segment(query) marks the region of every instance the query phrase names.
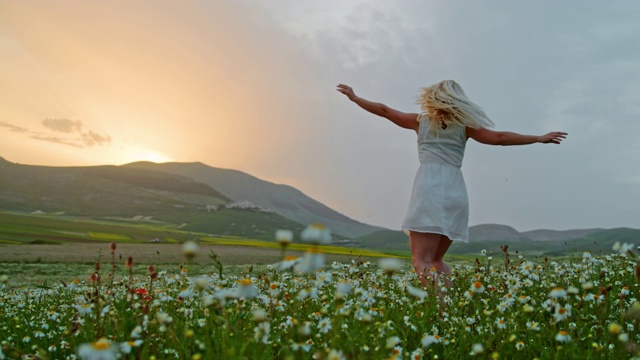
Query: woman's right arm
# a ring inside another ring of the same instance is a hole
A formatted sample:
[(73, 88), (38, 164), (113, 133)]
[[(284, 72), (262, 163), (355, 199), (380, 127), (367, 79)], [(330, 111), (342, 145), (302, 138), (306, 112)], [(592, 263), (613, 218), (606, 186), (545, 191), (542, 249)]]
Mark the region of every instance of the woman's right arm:
[(383, 104), (370, 101), (356, 96), (352, 88), (343, 84), (339, 84), (337, 90), (346, 96), (360, 107), (365, 110), (371, 113), (385, 118), (389, 120), (400, 127), (413, 130), (417, 132), (418, 130), (419, 124), (417, 120), (419, 114), (415, 113), (405, 113), (391, 108)]

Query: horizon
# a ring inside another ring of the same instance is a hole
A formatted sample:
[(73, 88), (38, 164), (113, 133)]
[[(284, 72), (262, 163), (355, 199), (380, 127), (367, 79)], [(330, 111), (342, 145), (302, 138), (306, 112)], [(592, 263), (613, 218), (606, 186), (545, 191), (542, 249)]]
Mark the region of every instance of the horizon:
[(408, 112), (419, 112), (415, 101), (420, 88), (447, 78), (458, 80), (472, 100), (481, 105), (500, 130), (539, 135), (552, 131), (567, 131), (570, 136), (561, 144), (501, 148), (468, 142), (463, 168), (470, 204), (470, 224), (507, 224), (516, 229), (640, 228), (640, 140), (640, 48), (628, 46), (640, 36), (640, 3), (585, 1), (577, 5), (567, 2), (504, 3), (496, 0), (463, 4), (442, 0), (428, 2), (348, 1), (299, 2), (292, 0), (247, 2), (138, 2), (80, 3), (69, 1), (30, 3), (11, 0), (0, 3), (0, 137), (0, 154), (10, 162), (48, 166), (121, 165), (137, 161), (166, 162), (201, 162), (213, 167), (237, 170), (273, 183), (291, 185), (308, 196), (357, 221), (391, 229), (401, 227), (418, 165), (414, 134), (359, 109), (334, 89), (339, 82), (351, 85), (359, 96)]
[[(577, 230), (589, 230), (594, 229), (609, 230), (625, 228), (632, 229), (637, 229), (632, 227), (618, 227), (606, 228), (600, 227), (580, 228), (555, 229), (539, 227), (541, 228), (534, 228), (526, 230), (522, 230), (508, 224), (494, 223), (481, 223), (477, 224), (470, 224), (469, 228), (481, 226), (494, 226), (507, 227), (511, 228), (519, 233), (524, 233), (536, 231), (555, 231), (559, 232)], [(167, 163), (200, 164), (213, 168), (226, 170), (237, 171), (241, 172), (247, 175), (255, 177), (263, 181), (278, 185), (285, 185), (292, 186), (288, 184), (278, 183), (274, 183), (237, 169), (215, 167), (199, 161), (183, 162), (172, 161)], [(117, 166), (117, 167), (140, 162), (148, 162), (156, 164), (164, 164), (146, 160), (142, 160), (121, 164), (101, 164), (85, 165), (89, 167), (94, 166)], [(30, 166), (59, 167), (76, 167), (74, 166), (52, 166), (48, 165), (26, 164), (13, 162), (1, 155), (0, 158), (4, 160), (17, 165)], [(301, 191), (304, 195), (308, 196), (314, 200), (322, 203), (321, 200), (313, 198), (301, 190), (296, 188), (297, 190)], [(401, 230), (383, 227), (386, 230), (399, 231)], [(347, 214), (342, 214), (358, 222), (360, 220), (354, 219)], [(378, 225), (366, 223), (367, 225), (378, 226)], [(212, 186), (214, 190), (219, 191), (219, 190)], [(234, 201), (240, 201), (238, 198)], [(331, 208), (331, 210), (338, 211), (332, 208)]]

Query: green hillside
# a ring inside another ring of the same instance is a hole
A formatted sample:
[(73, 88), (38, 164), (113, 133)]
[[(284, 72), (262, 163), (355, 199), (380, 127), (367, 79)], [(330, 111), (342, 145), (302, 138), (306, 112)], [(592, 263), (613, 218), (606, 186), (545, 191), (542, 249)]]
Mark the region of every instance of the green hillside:
[(301, 230), (303, 225), (277, 214), (251, 209), (228, 209), (224, 207), (231, 201), (215, 189), (208, 185), (183, 176), (141, 169), (112, 166), (80, 167), (53, 167), (18, 165), (0, 159), (0, 210), (26, 213), (51, 214), (134, 223), (145, 223), (177, 227), (187, 230), (236, 236), (249, 236), (262, 239), (271, 239), (277, 229)]
[(331, 228), (332, 232), (348, 238), (354, 238), (381, 230), (383, 229), (356, 221), (342, 214), (307, 196), (300, 191), (288, 185), (275, 184), (236, 170), (215, 168), (201, 163), (167, 163), (159, 164), (148, 162), (137, 162), (123, 166), (126, 167), (151, 170), (187, 176), (215, 188), (228, 197), (236, 201), (247, 200), (266, 208), (271, 209), (287, 218), (302, 224), (320, 222)]
[(399, 251), (409, 251), (409, 243), (408, 236), (404, 233), (400, 231), (382, 230), (357, 238), (358, 243), (365, 248)]
[[(612, 252), (613, 245), (617, 242), (640, 245), (640, 229), (618, 228), (617, 229), (601, 230), (581, 237), (568, 240), (546, 241), (534, 241), (530, 239), (523, 239), (516, 233), (511, 237), (507, 237), (508, 232), (502, 229), (497, 233), (502, 240), (473, 240), (468, 243), (454, 242), (449, 249), (448, 254), (480, 254), (482, 250), (499, 254), (503, 245), (508, 245), (509, 252), (513, 254), (516, 252), (524, 254), (546, 256), (561, 256), (590, 251), (595, 254), (608, 254)], [(399, 231), (381, 231), (356, 239), (363, 247), (384, 250), (401, 251), (409, 251), (409, 242), (406, 235)], [(481, 234), (482, 238), (488, 236), (484, 226)]]

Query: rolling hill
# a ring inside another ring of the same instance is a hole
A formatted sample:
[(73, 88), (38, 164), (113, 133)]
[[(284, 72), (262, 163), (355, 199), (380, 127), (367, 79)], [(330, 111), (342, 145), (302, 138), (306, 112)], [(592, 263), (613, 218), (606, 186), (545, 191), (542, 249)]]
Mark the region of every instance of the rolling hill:
[[(272, 240), (276, 229), (291, 229), (297, 236), (308, 223), (320, 222), (329, 226), (335, 234), (335, 241), (344, 245), (392, 251), (409, 251), (409, 241), (404, 233), (360, 223), (331, 209), (290, 186), (274, 184), (235, 170), (214, 168), (200, 163), (170, 163), (160, 164), (141, 162), (120, 166), (56, 167), (14, 164), (0, 157), (0, 210), (27, 214), (32, 213), (117, 222), (154, 224), (161, 227), (208, 234)], [(470, 243), (453, 243), (450, 249), (451, 254), (479, 254), (482, 249), (498, 253), (502, 245), (509, 245), (510, 251), (541, 255), (556, 255), (586, 251), (609, 253), (615, 241), (639, 244), (640, 230), (627, 228), (609, 229), (536, 230), (520, 232), (510, 226), (495, 224), (484, 224), (470, 227)]]
[(116, 221), (162, 223), (187, 230), (226, 235), (271, 239), (277, 229), (301, 230), (304, 226), (278, 214), (255, 207), (228, 207), (234, 202), (214, 188), (184, 176), (134, 168), (114, 166), (72, 167), (56, 167), (21, 165), (12, 163), (0, 158), (0, 209), (28, 213), (41, 213), (80, 217), (110, 219)]
[(236, 201), (247, 200), (266, 208), (272, 209), (285, 217), (302, 224), (306, 224), (318, 222), (325, 224), (336, 234), (349, 238), (354, 238), (372, 233), (384, 229), (356, 221), (331, 209), (319, 202), (307, 196), (300, 191), (288, 185), (276, 184), (262, 180), (241, 171), (211, 167), (201, 163), (165, 163), (159, 164), (148, 162), (135, 162), (122, 167), (143, 169), (187, 176), (199, 182), (207, 184), (218, 190), (226, 196)]
[[(540, 230), (520, 232), (509, 226), (493, 224), (484, 224), (470, 227), (470, 239), (469, 243), (454, 242), (449, 249), (450, 254), (479, 254), (483, 250), (491, 251), (495, 254), (500, 253), (502, 245), (508, 245), (511, 253), (515, 252), (545, 256), (567, 255), (573, 253), (580, 253), (588, 250), (594, 253), (611, 253), (613, 245), (617, 242), (625, 243), (640, 244), (640, 230), (627, 228), (605, 229), (580, 229), (560, 231), (552, 230)], [(365, 247), (384, 250), (401, 251), (409, 251), (409, 243), (407, 235), (399, 231), (382, 230), (356, 239)]]

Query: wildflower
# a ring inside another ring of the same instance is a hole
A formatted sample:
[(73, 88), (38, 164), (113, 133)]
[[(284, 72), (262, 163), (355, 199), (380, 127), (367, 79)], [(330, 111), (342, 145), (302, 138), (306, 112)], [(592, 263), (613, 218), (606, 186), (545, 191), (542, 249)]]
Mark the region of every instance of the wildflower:
[(568, 318), (571, 314), (571, 306), (570, 304), (566, 304), (563, 308), (563, 306), (557, 306), (555, 307), (555, 311), (553, 315), (556, 322), (559, 322), (564, 320)]
[(159, 312), (156, 313), (155, 317), (158, 322), (162, 325), (166, 324), (170, 324), (173, 320), (173, 318), (167, 314), (159, 311)]
[(464, 295), (466, 299), (471, 300), (473, 297), (474, 292), (472, 290), (468, 290), (464, 292)]
[(110, 242), (109, 249), (112, 255), (114, 253), (117, 247), (116, 243), (114, 242), (112, 242), (111, 244)]
[(302, 241), (315, 244), (329, 244), (332, 240), (332, 236), (330, 230), (325, 226), (321, 224), (311, 224), (304, 229), (301, 234)]
[(625, 317), (629, 317), (636, 320), (640, 320), (640, 302), (634, 302), (634, 303), (627, 312), (626, 311)]
[(316, 285), (320, 287), (326, 283), (332, 282), (333, 278), (332, 273), (323, 271), (322, 269), (318, 269), (316, 273), (316, 281), (317, 279)]
[(399, 260), (395, 258), (383, 258), (378, 261), (378, 265), (382, 270), (385, 274), (392, 275), (395, 273), (399, 272), (402, 268), (402, 262)]
[(484, 292), (485, 288), (481, 281), (476, 281), (472, 284), (471, 289), (471, 291), (475, 293), (480, 293)]
[(523, 350), (525, 346), (524, 342), (522, 341), (518, 341), (515, 346), (518, 351)]
[(111, 344), (106, 338), (102, 338), (92, 343), (88, 343), (82, 344), (77, 348), (77, 353), (80, 358), (84, 360), (115, 360), (117, 357), (117, 351), (115, 347), (111, 346)]
[(269, 294), (272, 298), (276, 298), (280, 293), (280, 288), (279, 290), (280, 285), (276, 282), (274, 282), (270, 284), (269, 289)]
[(620, 244), (620, 242), (616, 242), (613, 246), (613, 250), (617, 252), (622, 255), (626, 255), (626, 254), (634, 249), (634, 248), (633, 244), (626, 243), (624, 244)]
[(252, 311), (254, 312), (252, 313), (253, 317), (253, 321), (258, 322), (265, 321), (267, 318), (267, 312), (263, 310), (265, 309), (259, 308), (256, 309)]
[(283, 260), (279, 262), (274, 264), (273, 266), (276, 271), (285, 271), (290, 269), (294, 267), (300, 260), (301, 259), (297, 256), (293, 255), (289, 256), (286, 256)]
[(413, 360), (418, 360), (422, 359), (424, 352), (421, 348), (417, 348), (417, 349), (413, 351), (410, 355), (410, 359)]
[(136, 339), (141, 337), (143, 331), (141, 326), (138, 325), (132, 330), (131, 335), (132, 338)]
[(533, 331), (540, 331), (540, 328), (539, 323), (538, 323), (534, 321), (530, 321), (526, 323), (527, 328)]
[(626, 286), (624, 286), (621, 290), (621, 295), (625, 296), (629, 295), (629, 288)]
[(608, 327), (609, 332), (613, 335), (617, 335), (622, 331), (622, 327), (619, 324), (615, 323), (610, 323)]
[(139, 340), (123, 342), (120, 347), (121, 347), (121, 351), (126, 354), (130, 354), (133, 348), (136, 347), (140, 346), (143, 342), (143, 340), (137, 339)]
[(269, 343), (270, 329), (270, 324), (267, 322), (260, 322), (254, 329), (254, 339), (259, 342), (265, 344)]
[(414, 287), (410, 285), (407, 285), (406, 288), (407, 293), (411, 295), (420, 299), (424, 299), (428, 294), (427, 292), (421, 289)]
[(557, 335), (556, 334), (555, 340), (559, 342), (570, 342), (572, 338), (571, 337), (568, 333), (567, 331), (561, 330), (560, 330)]
[(554, 288), (553, 288), (549, 295), (550, 298), (564, 298), (567, 296), (567, 292), (562, 288), (558, 287)]
[(90, 314), (92, 313), (93, 305), (94, 304), (88, 303), (84, 304), (82, 304), (76, 305), (76, 309), (80, 315), (85, 315)]
[(503, 317), (499, 318), (495, 321), (496, 325), (499, 329), (506, 329), (506, 322)]
[(430, 345), (435, 343), (439, 343), (442, 341), (440, 336), (437, 334), (433, 335), (433, 336), (425, 334), (422, 338), (421, 341), (422, 346), (425, 348), (429, 347)]
[(585, 281), (587, 282), (582, 283), (582, 285), (581, 285), (584, 290), (590, 290), (594, 287), (594, 283), (590, 281)]
[(183, 254), (186, 258), (190, 259), (194, 257), (195, 257), (199, 250), (199, 247), (197, 243), (193, 241), (188, 241), (184, 243), (182, 250), (183, 250)]
[(275, 234), (276, 241), (282, 246), (285, 247), (289, 245), (293, 240), (293, 232), (289, 230), (277, 230)]
[(309, 249), (304, 255), (302, 260), (295, 267), (296, 271), (303, 274), (312, 274), (316, 272), (324, 266), (324, 255), (317, 249)]
[(393, 337), (389, 337), (386, 341), (386, 348), (389, 349), (393, 348), (401, 341), (399, 337), (395, 336), (391, 336)]
[(629, 341), (629, 335), (626, 333), (622, 333), (618, 336), (618, 340), (621, 342), (625, 343)]
[(89, 281), (93, 282), (97, 282), (98, 281), (100, 277), (98, 273), (97, 272), (93, 272), (90, 276)]
[(306, 342), (299, 342), (301, 343), (295, 342), (294, 343), (292, 339), (291, 341), (291, 347), (293, 351), (297, 351), (302, 350), (305, 352), (309, 352), (311, 348), (311, 344), (305, 341)]
[(318, 322), (317, 327), (319, 328), (319, 332), (322, 333), (326, 333), (332, 329), (331, 320), (328, 318), (323, 318)]
[(179, 293), (178, 295), (179, 299), (189, 299), (193, 297), (194, 296), (194, 292), (193, 288), (187, 288)]
[(134, 263), (133, 258), (132, 256), (128, 256), (126, 261), (125, 263), (125, 267), (129, 269), (131, 269), (132, 268)]
[(340, 281), (336, 286), (336, 292), (335, 294), (337, 299), (344, 299), (350, 293), (352, 289), (352, 285), (348, 282), (344, 281)]
[(258, 294), (258, 288), (254, 285), (252, 280), (249, 278), (243, 278), (237, 282), (238, 284), (238, 288), (237, 297), (245, 299), (250, 299), (255, 298)]
[(195, 287), (196, 289), (201, 291), (207, 288), (208, 286), (208, 280), (206, 277), (202, 276), (195, 280)]
[(483, 353), (484, 351), (484, 349), (482, 345), (478, 343), (474, 343), (476, 344), (473, 344), (471, 353), (470, 354), (471, 356)]
[(343, 352), (340, 350), (331, 349), (328, 354), (326, 358), (328, 360), (346, 360), (346, 358)]
[(573, 295), (577, 295), (579, 293), (579, 289), (575, 287), (572, 286), (567, 289), (567, 293)]
[(402, 347), (398, 346), (395, 346), (391, 351), (391, 353), (388, 359), (391, 360), (396, 360), (401, 359), (402, 353)]
[(307, 321), (305, 321), (298, 329), (298, 334), (302, 335), (303, 336), (309, 336), (311, 333), (311, 323)]

